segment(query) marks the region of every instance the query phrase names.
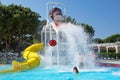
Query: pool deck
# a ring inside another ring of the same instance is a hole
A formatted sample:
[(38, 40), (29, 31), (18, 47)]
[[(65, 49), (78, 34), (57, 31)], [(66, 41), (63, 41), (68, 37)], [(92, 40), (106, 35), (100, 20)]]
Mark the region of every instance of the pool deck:
[(115, 67), (120, 68), (120, 60), (97, 60), (97, 64), (100, 66), (111, 67)]

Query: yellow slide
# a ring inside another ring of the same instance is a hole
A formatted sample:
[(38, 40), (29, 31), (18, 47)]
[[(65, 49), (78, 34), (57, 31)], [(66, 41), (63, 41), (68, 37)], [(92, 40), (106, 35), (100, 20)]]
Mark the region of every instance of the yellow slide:
[(40, 63), (41, 58), (40, 58), (39, 54), (37, 54), (38, 51), (43, 50), (43, 43), (36, 43), (38, 44), (33, 44), (25, 49), (23, 54), (23, 58), (26, 59), (25, 61), (21, 62), (13, 61), (12, 63), (12, 67), (13, 65), (12, 69), (4, 70), (0, 71), (0, 73), (4, 73), (13, 72), (27, 70), (37, 67)]

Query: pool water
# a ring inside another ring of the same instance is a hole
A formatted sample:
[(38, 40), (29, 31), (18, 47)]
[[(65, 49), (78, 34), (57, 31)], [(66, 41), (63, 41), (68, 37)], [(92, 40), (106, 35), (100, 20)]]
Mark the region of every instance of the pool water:
[[(79, 74), (73, 74), (72, 72), (72, 68), (71, 70), (67, 70), (67, 68), (63, 68), (63, 66), (61, 69), (56, 67), (52, 68), (42, 68), (38, 67), (38, 68), (32, 70), (20, 72), (12, 73), (4, 74), (0, 74), (0, 80), (119, 80), (120, 78), (120, 69), (118, 68), (110, 68), (112, 67), (107, 68), (99, 67), (101, 68), (91, 69), (85, 69), (79, 70)], [(2, 69), (6, 69), (10, 67), (11, 66), (7, 65), (5, 66), (0, 66), (0, 70)]]

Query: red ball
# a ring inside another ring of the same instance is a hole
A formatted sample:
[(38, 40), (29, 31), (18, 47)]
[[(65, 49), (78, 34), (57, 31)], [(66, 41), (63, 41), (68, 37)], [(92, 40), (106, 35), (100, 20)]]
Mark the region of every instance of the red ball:
[(56, 40), (53, 39), (49, 41), (49, 45), (51, 46), (55, 46), (57, 44)]

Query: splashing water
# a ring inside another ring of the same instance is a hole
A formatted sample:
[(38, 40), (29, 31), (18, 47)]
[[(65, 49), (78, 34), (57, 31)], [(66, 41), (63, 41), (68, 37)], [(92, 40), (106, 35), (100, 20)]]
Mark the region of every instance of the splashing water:
[[(81, 26), (70, 24), (72, 23), (63, 23), (65, 24), (61, 24), (57, 30), (58, 30), (57, 39), (56, 37), (52, 37), (56, 40), (57, 40), (57, 45), (54, 47), (48, 46), (46, 50), (45, 56), (44, 57), (46, 61), (45, 63), (49, 64), (47, 66), (51, 64), (53, 65), (57, 65), (59, 66), (63, 65), (68, 66), (78, 66), (79, 68), (79, 64), (82, 62), (83, 62), (84, 68), (93, 68), (94, 66), (94, 58), (92, 54), (93, 53), (91, 49), (90, 51), (89, 45), (90, 45), (88, 40), (88, 36), (84, 31), (84, 30)], [(58, 53), (56, 52), (58, 51)], [(58, 50), (57, 49), (58, 47)]]

